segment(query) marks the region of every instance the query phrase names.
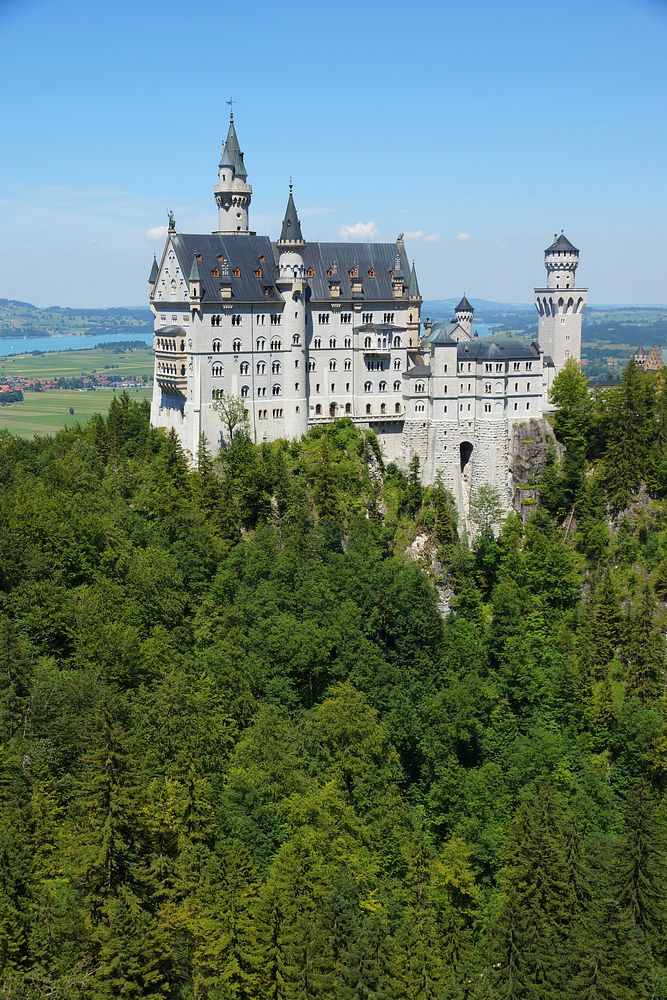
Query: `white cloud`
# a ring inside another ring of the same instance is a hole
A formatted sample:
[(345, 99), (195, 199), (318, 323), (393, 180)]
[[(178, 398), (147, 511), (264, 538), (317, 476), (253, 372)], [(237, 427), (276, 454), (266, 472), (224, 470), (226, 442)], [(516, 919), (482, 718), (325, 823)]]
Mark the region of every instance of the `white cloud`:
[(471, 239), (471, 235), (465, 232), (462, 232), (457, 234), (457, 240), (462, 241), (467, 241)]
[(370, 221), (366, 223), (359, 221), (356, 224), (343, 226), (340, 231), (340, 235), (344, 238), (363, 239), (378, 236), (378, 231), (374, 222)]
[(421, 229), (417, 229), (417, 230), (405, 232), (404, 237), (405, 240), (420, 240), (431, 243), (439, 241), (441, 235), (433, 233), (427, 233)]
[(150, 241), (161, 241), (166, 237), (168, 230), (166, 226), (157, 226), (147, 230), (145, 234), (145, 238)]

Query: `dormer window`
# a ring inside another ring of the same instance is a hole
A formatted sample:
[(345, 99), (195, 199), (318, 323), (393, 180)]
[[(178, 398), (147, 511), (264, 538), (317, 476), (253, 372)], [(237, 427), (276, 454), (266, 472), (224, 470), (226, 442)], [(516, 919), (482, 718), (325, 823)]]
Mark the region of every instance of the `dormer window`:
[(376, 278), (376, 271), (374, 267), (372, 267), (368, 270), (368, 274), (369, 278)]
[(241, 271), (239, 267), (237, 266), (233, 271), (233, 275), (236, 279), (241, 277)]
[(356, 277), (356, 272), (355, 268), (352, 268), (348, 270), (348, 275), (351, 279)]
[(314, 271), (312, 267), (308, 267), (306, 273), (308, 278), (313, 278), (314, 276)]
[(220, 274), (218, 267), (216, 266), (212, 271), (212, 276), (215, 278), (219, 278)]
[(331, 267), (327, 269), (327, 276), (330, 280), (333, 276), (333, 267), (332, 269)]
[(255, 271), (255, 275), (258, 279), (263, 277), (263, 272), (261, 268), (257, 268)]

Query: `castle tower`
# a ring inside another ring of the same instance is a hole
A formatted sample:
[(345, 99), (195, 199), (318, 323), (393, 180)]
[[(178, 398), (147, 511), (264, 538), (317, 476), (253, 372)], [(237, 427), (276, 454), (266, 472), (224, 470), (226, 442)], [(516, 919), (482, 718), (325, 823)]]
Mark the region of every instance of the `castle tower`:
[(538, 341), (545, 354), (553, 359), (556, 375), (561, 370), (566, 360), (571, 357), (579, 361), (581, 357), (581, 332), (582, 314), (587, 298), (587, 288), (576, 288), (576, 272), (579, 261), (579, 251), (562, 233), (554, 236), (554, 242), (545, 251), (545, 265), (547, 273), (547, 287), (535, 288), (535, 302), (538, 313)]
[(286, 434), (290, 437), (299, 437), (306, 433), (308, 428), (308, 385), (306, 332), (306, 275), (302, 252), (305, 246), (292, 192), (292, 184), (290, 181), (288, 201), (277, 246), (279, 254), (277, 285), (285, 301), (281, 332), (285, 373), (283, 382), (284, 388), (284, 417)]
[(422, 302), (414, 261), (413, 260), (408, 291), (409, 305), (408, 320), (407, 324), (408, 344), (410, 347), (417, 346), (419, 342), (420, 322), (420, 310)]
[(249, 223), (248, 214), (253, 189), (247, 182), (247, 173), (235, 128), (233, 111), (231, 111), (227, 138), (222, 147), (222, 152), (219, 168), (218, 182), (214, 187), (215, 200), (218, 207), (218, 234), (249, 234)]
[(472, 337), (472, 327), (474, 311), (465, 294), (455, 308), (454, 313), (455, 320), (466, 332), (471, 339)]

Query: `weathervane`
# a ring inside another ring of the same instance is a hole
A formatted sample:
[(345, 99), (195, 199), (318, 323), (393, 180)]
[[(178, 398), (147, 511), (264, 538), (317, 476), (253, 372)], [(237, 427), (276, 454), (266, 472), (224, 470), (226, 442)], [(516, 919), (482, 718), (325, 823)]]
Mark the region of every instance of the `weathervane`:
[(234, 99), (230, 97), (226, 102), (227, 104), (230, 108), (230, 121), (232, 122), (234, 121), (233, 104), (235, 103)]

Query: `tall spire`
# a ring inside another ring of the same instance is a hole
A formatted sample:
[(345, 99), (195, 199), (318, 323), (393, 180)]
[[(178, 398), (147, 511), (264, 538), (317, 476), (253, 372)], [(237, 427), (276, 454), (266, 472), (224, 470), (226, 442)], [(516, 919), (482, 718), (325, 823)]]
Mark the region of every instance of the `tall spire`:
[(288, 201), (282, 225), (280, 238), (278, 242), (279, 247), (301, 246), (305, 245), (293, 197), (292, 191), (293, 185), (290, 177)]
[(408, 293), (410, 298), (421, 298), (420, 293), (414, 261), (413, 261), (411, 270), (409, 287), (409, 291)]
[(230, 117), (227, 138), (224, 144), (221, 158), (219, 166), (232, 168), (236, 177), (242, 180), (246, 180), (247, 174), (244, 161), (234, 123), (233, 111), (230, 111)]
[(229, 100), (230, 114), (227, 137), (222, 146), (222, 152), (218, 170), (218, 181), (214, 188), (214, 193), (218, 210), (218, 232), (229, 234), (249, 234), (248, 213), (252, 195), (252, 188), (247, 182), (247, 174), (235, 127), (231, 100)]

